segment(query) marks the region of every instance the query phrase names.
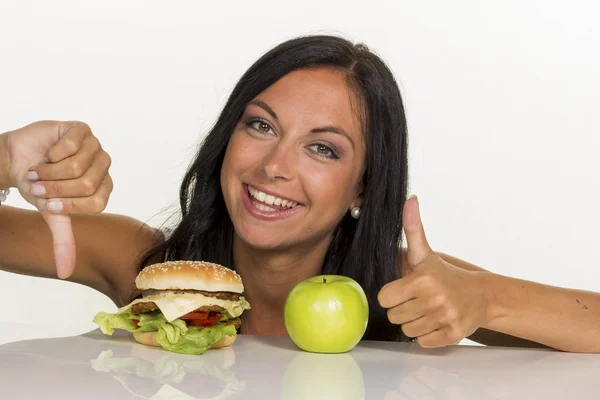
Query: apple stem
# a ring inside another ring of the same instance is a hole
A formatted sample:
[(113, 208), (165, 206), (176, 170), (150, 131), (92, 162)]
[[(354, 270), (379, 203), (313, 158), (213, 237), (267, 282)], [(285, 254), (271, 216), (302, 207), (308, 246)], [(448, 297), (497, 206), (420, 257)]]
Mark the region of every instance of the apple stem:
[(327, 283), (327, 281), (325, 277), (323, 279), (323, 283)]

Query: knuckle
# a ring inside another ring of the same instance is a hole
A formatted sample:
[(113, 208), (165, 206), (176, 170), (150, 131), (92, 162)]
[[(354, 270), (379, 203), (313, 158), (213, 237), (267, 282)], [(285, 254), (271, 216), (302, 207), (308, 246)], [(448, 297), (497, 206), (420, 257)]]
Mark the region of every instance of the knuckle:
[(76, 160), (72, 160), (70, 163), (69, 168), (72, 174), (73, 175), (78, 177), (82, 175), (83, 175), (84, 171), (83, 172), (83, 167), (80, 162)]
[(106, 164), (109, 169), (112, 164), (112, 159), (110, 155), (107, 152), (103, 151), (105, 159)]
[(454, 310), (450, 309), (446, 311), (445, 311), (440, 318), (439, 321), (442, 326), (452, 326), (456, 323), (457, 319), (457, 314)]
[(420, 272), (416, 279), (415, 279), (417, 284), (423, 289), (424, 288), (428, 288), (432, 286), (434, 282), (432, 275), (426, 272)]
[(108, 188), (108, 193), (111, 194), (114, 188), (114, 184), (112, 179), (109, 175), (108, 177), (108, 184), (107, 182)]
[(441, 308), (445, 306), (447, 301), (447, 297), (443, 294), (438, 294), (431, 297), (430, 298), (428, 302), (428, 305), (430, 309), (437, 309)]
[(96, 186), (94, 181), (90, 178), (82, 178), (80, 184), (84, 195), (89, 196), (93, 195), (94, 194), (96, 190)]
[(91, 129), (89, 125), (87, 123), (80, 121), (73, 121), (72, 124), (74, 127), (83, 132), (90, 132), (91, 134)]
[(73, 139), (69, 138), (65, 138), (64, 141), (63, 145), (67, 151), (71, 153), (75, 153), (78, 149), (79, 147), (77, 143)]
[(448, 324), (455, 324), (458, 319), (459, 314), (457, 310), (453, 307), (448, 307), (445, 313), (445, 317), (447, 320)]
[(101, 198), (97, 197), (93, 197), (92, 200), (91, 204), (92, 212), (96, 213), (100, 213), (104, 210), (106, 206), (106, 202)]

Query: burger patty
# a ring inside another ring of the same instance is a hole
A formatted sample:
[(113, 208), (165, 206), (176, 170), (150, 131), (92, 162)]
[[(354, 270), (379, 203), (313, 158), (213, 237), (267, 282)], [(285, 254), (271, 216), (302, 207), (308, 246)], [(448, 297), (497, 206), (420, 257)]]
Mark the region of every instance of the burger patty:
[[(167, 290), (176, 294), (193, 293), (197, 294), (201, 294), (207, 297), (212, 297), (223, 300), (238, 301), (241, 296), (240, 294), (231, 292), (213, 292), (197, 290)], [(141, 292), (145, 296), (156, 295), (160, 294), (166, 290), (145, 290)]]
[(236, 318), (234, 319), (222, 322), (222, 324), (226, 326), (231, 325), (233, 325), (236, 329), (240, 327), (241, 325), (241, 320), (240, 318)]
[[(135, 316), (145, 312), (149, 312), (159, 310), (158, 306), (153, 302), (145, 302), (143, 303), (137, 303), (132, 306), (132, 312)], [(226, 311), (222, 307), (213, 305), (203, 306), (193, 311), (198, 312), (221, 312)]]

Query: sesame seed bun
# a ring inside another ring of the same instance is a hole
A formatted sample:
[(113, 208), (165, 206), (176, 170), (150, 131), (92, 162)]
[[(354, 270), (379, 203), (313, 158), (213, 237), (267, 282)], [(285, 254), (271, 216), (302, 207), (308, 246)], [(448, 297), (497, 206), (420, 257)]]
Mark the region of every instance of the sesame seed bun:
[[(158, 347), (162, 347), (158, 342), (156, 338), (157, 332), (133, 332), (133, 336), (136, 341), (141, 344), (149, 346)], [(224, 336), (222, 339), (212, 345), (210, 349), (217, 349), (227, 347), (232, 345), (235, 341), (236, 337), (234, 336)]]
[(138, 275), (135, 281), (136, 285), (139, 290), (195, 290), (215, 292), (229, 292), (242, 294), (244, 290), (241, 278), (235, 271), (217, 264), (200, 261), (171, 261), (155, 264), (145, 267)]

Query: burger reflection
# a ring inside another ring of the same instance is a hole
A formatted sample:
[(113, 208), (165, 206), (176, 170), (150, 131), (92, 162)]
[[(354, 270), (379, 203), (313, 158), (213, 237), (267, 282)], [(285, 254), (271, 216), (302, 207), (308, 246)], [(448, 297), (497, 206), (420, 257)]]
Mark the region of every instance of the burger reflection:
[(115, 356), (112, 350), (103, 350), (96, 359), (91, 360), (91, 368), (98, 372), (109, 374), (122, 385), (123, 389), (132, 394), (136, 398), (157, 400), (162, 399), (224, 399), (241, 394), (245, 389), (247, 381), (239, 381), (232, 370), (235, 360), (235, 352), (230, 348), (211, 350), (210, 354), (200, 357), (189, 355), (167, 352), (141, 346), (132, 346), (129, 358)]

